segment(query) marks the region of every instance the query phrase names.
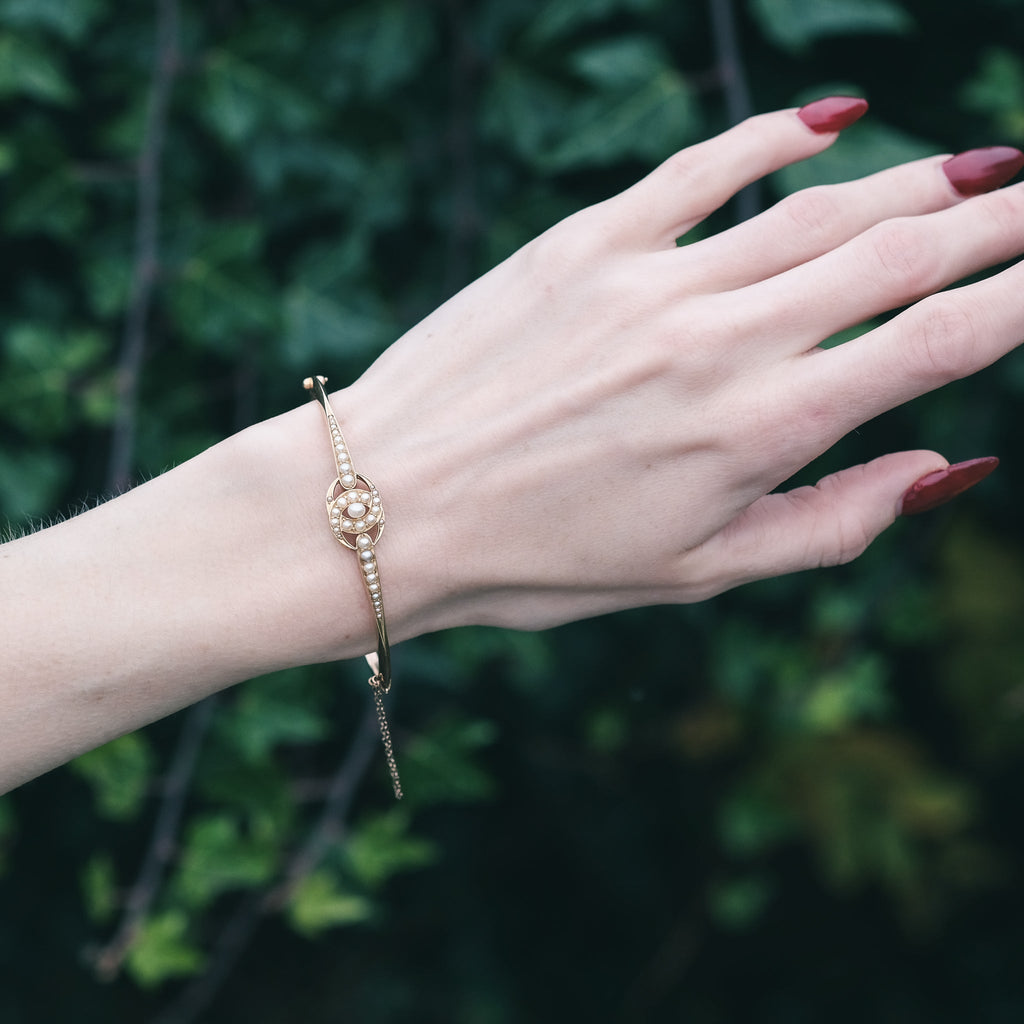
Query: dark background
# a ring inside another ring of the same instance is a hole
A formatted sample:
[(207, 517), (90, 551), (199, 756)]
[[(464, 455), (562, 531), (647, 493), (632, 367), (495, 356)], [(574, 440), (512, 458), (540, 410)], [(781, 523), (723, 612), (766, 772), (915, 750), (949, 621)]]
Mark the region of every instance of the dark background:
[[(536, 635), (465, 629), (400, 645), (392, 713), (408, 799), (392, 803), (358, 665), (302, 669), (246, 684), (40, 779), (0, 801), (0, 1021), (409, 1022), (413, 1024), (716, 1022), (1006, 1022), (1024, 1019), (1021, 774), (1024, 763), (1024, 559), (1018, 510), (1024, 491), (1019, 405), (1024, 365), (1018, 352), (986, 371), (864, 426), (807, 471), (808, 478), (899, 448), (935, 447), (952, 461), (997, 453), (999, 473), (951, 507), (895, 526), (855, 565), (746, 587), (701, 606), (632, 612)], [(772, 178), (713, 219), (713, 231), (810, 182), (853, 177), (901, 160), (988, 144), (1024, 145), (1024, 4), (1002, 0), (668, 0), (296, 0), (288, 5), (233, 1), (0, 0), (0, 514), (16, 532), (77, 509), (190, 456), (234, 429), (305, 401), (298, 382), (315, 366), (352, 378), (401, 331), (520, 244), (571, 211), (621, 189), (675, 149), (725, 128), (736, 117), (841, 91), (867, 95), (873, 110), (825, 156)]]

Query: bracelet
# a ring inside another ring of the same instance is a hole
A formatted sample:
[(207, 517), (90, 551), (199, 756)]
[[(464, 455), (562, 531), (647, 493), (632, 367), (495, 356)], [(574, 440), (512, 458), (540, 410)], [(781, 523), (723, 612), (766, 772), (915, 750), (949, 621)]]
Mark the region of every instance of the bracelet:
[(340, 544), (356, 552), (366, 591), (372, 605), (377, 633), (377, 650), (364, 656), (373, 674), (368, 681), (373, 694), (388, 767), (396, 799), (402, 799), (402, 790), (383, 698), (391, 689), (391, 662), (379, 569), (374, 549), (383, 531), (385, 517), (380, 495), (370, 480), (355, 471), (349, 451), (324, 386), (327, 380), (324, 375), (303, 380), (304, 389), (311, 391), (323, 409), (331, 436), (337, 475), (326, 491), (326, 506), (332, 532)]

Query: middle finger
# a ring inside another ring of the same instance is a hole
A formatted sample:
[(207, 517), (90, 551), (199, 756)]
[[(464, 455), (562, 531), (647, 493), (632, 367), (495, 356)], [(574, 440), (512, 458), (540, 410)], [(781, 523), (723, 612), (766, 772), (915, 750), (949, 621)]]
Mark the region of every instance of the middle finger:
[(712, 237), (680, 248), (676, 254), (677, 273), (680, 265), (689, 291), (706, 291), (739, 288), (785, 272), (834, 249), (877, 224), (888, 219), (932, 213), (960, 203), (967, 197), (993, 190), (1011, 179), (1024, 165), (1024, 154), (1008, 146), (967, 151), (955, 157), (936, 156), (891, 168), (852, 182), (812, 187), (790, 195), (760, 215)]

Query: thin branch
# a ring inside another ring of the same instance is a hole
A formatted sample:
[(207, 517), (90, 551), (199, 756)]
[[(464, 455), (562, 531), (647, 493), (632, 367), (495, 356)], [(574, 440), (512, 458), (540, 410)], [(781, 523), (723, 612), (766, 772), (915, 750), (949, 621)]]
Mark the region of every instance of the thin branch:
[[(725, 97), (729, 124), (736, 124), (752, 115), (754, 111), (740, 49), (735, 11), (732, 0), (710, 0), (710, 10), (713, 41), (716, 53), (716, 61)], [(736, 195), (736, 221), (747, 220), (759, 213), (762, 207), (759, 182), (754, 182)]]
[(298, 883), (315, 869), (329, 846), (345, 836), (348, 815), (352, 802), (377, 748), (378, 741), (376, 708), (371, 700), (346, 755), (331, 780), (319, 819), (312, 829), (306, 841), (292, 857), (284, 872), (282, 881), (266, 898), (267, 910), (275, 910), (283, 906)]
[(122, 345), (117, 368), (117, 411), (114, 422), (106, 488), (112, 493), (119, 493), (128, 487), (134, 457), (141, 371), (146, 349), (146, 330), (159, 263), (160, 200), (162, 181), (162, 161), (171, 93), (179, 62), (179, 0), (157, 0), (156, 49), (142, 143), (136, 167), (136, 219), (131, 291), (123, 329)]
[(148, 850), (138, 877), (126, 901), (121, 922), (111, 941), (96, 955), (96, 971), (103, 980), (110, 980), (118, 973), (143, 921), (159, 891), (165, 870), (177, 847), (177, 839), (185, 803), (204, 737), (209, 726), (216, 701), (216, 697), (209, 697), (195, 705), (188, 711), (178, 742), (176, 751), (162, 788), (161, 803)]
[(344, 838), (347, 831), (347, 819), (352, 803), (373, 758), (377, 745), (377, 719), (375, 707), (371, 699), (358, 730), (330, 782), (321, 815), (304, 842), (288, 860), (278, 884), (260, 893), (253, 893), (241, 903), (217, 938), (204, 971), (189, 983), (175, 1002), (156, 1018), (153, 1024), (194, 1024), (207, 1009), (244, 953), (264, 916), (281, 909), (296, 887), (318, 864), (329, 845)]
[(482, 224), (477, 198), (477, 162), (475, 144), (474, 97), (476, 93), (480, 71), (480, 58), (476, 47), (467, 29), (467, 19), (461, 0), (449, 0), (446, 4), (453, 55), (449, 67), (449, 85), (450, 103), (447, 134), (452, 166), (451, 209), (444, 282), (446, 294), (453, 294), (467, 284), (473, 277), (472, 259)]

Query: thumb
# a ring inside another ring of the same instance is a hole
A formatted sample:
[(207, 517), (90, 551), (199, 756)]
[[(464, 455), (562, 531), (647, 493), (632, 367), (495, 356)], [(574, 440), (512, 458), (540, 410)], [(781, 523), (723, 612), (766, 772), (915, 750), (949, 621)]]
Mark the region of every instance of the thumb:
[(717, 561), (717, 575), (732, 576), (719, 589), (723, 590), (740, 583), (812, 568), (844, 564), (859, 556), (899, 514), (909, 514), (933, 508), (979, 482), (999, 464), (996, 458), (981, 458), (951, 466), (939, 454), (928, 451), (894, 453), (825, 477), (815, 485), (767, 495), (754, 503), (697, 551)]

